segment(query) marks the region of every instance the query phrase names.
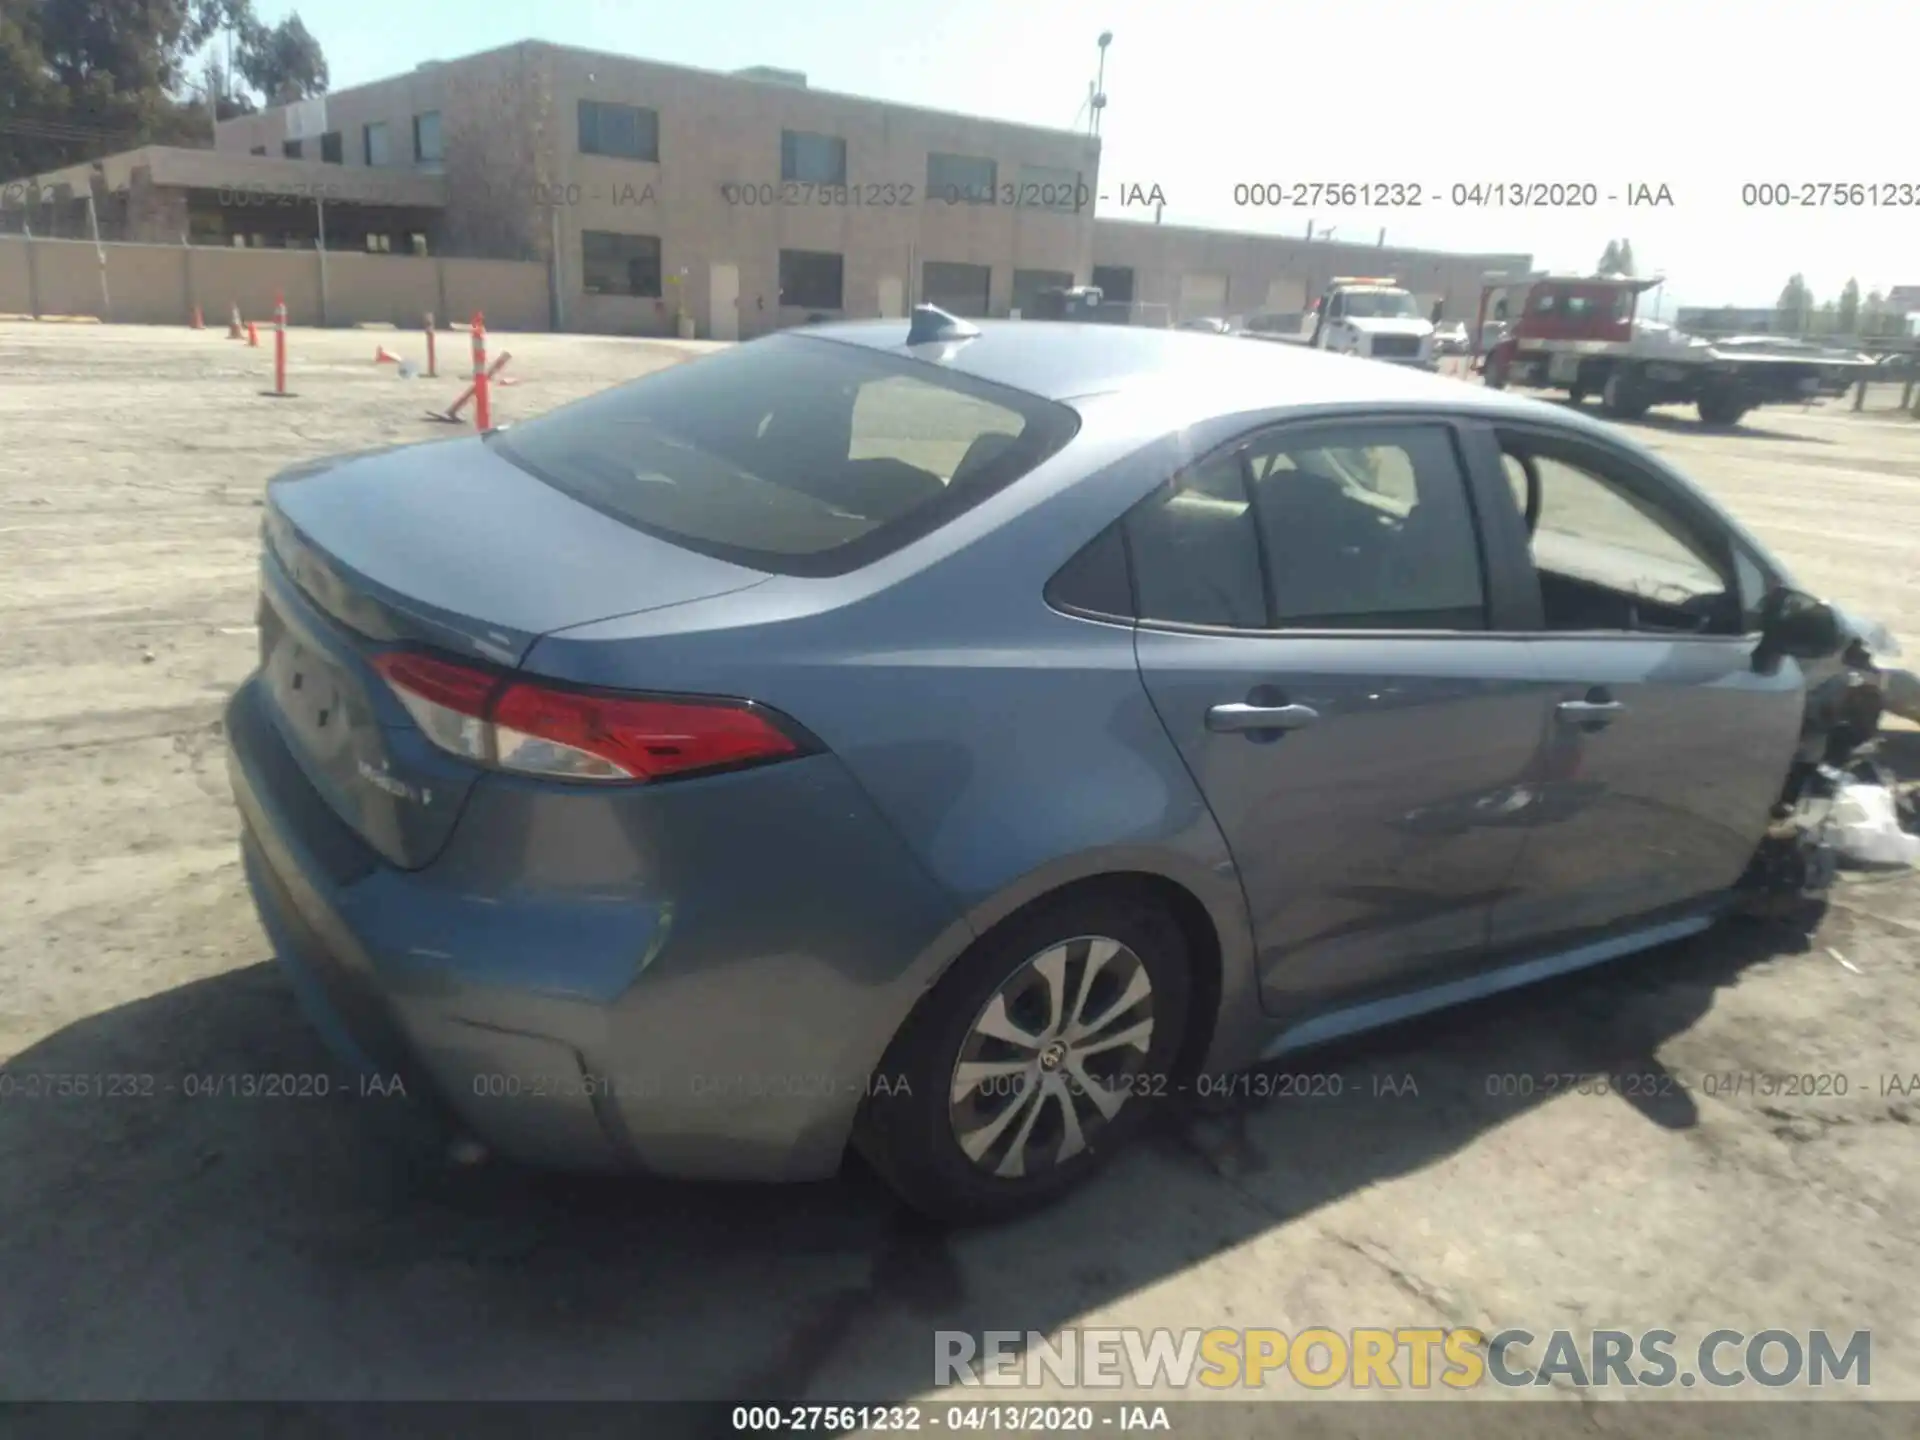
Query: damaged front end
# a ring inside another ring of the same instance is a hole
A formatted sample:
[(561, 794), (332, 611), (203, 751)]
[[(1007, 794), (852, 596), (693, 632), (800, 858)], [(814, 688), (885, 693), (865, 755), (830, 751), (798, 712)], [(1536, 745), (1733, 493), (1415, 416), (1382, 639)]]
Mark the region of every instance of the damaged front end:
[(1884, 668), (1884, 662), (1900, 653), (1886, 626), (1835, 610), (1848, 638), (1838, 657), (1818, 668), (1809, 667), (1807, 700), (1800, 741), (1768, 831), (1740, 885), (1759, 904), (1821, 896), (1833, 885), (1842, 856), (1834, 838), (1834, 806), (1861, 767), (1873, 770), (1868, 754), (1888, 707), (1888, 677), (1901, 675), (1911, 685), (1912, 675)]

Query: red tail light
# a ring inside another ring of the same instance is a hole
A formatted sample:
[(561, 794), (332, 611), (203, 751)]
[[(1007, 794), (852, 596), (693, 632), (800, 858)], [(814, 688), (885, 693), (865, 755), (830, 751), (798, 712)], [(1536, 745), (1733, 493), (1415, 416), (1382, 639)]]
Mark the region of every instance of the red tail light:
[(414, 653), (397, 652), (379, 656), (374, 664), (427, 737), (442, 749), (472, 760), (521, 773), (581, 781), (636, 781), (795, 756), (804, 748), (763, 709), (743, 702), (647, 698), (553, 689)]

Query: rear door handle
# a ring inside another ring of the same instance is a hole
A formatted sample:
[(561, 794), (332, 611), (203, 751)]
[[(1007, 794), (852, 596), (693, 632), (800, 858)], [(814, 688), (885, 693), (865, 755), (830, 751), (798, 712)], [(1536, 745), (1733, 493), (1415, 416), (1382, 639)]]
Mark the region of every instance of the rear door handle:
[(1563, 723), (1586, 726), (1603, 726), (1627, 711), (1626, 706), (1616, 701), (1582, 701), (1561, 701), (1556, 708), (1557, 715)]
[(1207, 729), (1217, 733), (1242, 733), (1252, 731), (1284, 731), (1300, 729), (1315, 723), (1320, 717), (1319, 712), (1307, 706), (1296, 704), (1265, 706), (1237, 702), (1216, 705), (1207, 712)]

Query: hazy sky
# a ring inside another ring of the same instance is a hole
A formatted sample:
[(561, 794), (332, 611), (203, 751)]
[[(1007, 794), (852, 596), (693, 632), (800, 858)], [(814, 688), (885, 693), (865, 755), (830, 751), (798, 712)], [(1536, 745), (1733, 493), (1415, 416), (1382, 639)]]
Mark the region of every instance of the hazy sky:
[[(510, 0), (256, 0), (266, 19), (296, 8), (328, 54), (335, 89), (528, 37), (724, 71), (758, 63), (805, 71), (813, 87), (1065, 129), (1073, 124), (1096, 68), (1096, 35), (1111, 29), (1101, 185), (1159, 184), (1167, 222), (1302, 234), (1309, 220), (1348, 236), (1448, 249), (1530, 251), (1548, 267), (1591, 269), (1611, 236), (1631, 239), (1639, 270), (1669, 275), (1668, 303), (1771, 303), (1796, 270), (1824, 300), (1856, 276), (1864, 291), (1920, 282), (1920, 127), (1913, 106), (1920, 53), (1920, 5), (1911, 0), (1833, 0), (1811, 7), (1766, 0), (1614, 0), (1604, 7), (1511, 0), (1346, 0), (1338, 7), (1200, 0), (709, 0), (685, 7), (624, 0), (555, 0), (536, 9)], [(1234, 185), (1253, 181), (1408, 182), (1427, 192), (1420, 210), (1334, 212), (1236, 207)], [(1744, 183), (1907, 185), (1907, 208), (1747, 208), (1741, 194)], [(1524, 210), (1454, 206), (1452, 186), (1538, 181), (1598, 187), (1598, 209)], [(1625, 196), (1638, 185), (1671, 190), (1671, 207), (1627, 208)]]

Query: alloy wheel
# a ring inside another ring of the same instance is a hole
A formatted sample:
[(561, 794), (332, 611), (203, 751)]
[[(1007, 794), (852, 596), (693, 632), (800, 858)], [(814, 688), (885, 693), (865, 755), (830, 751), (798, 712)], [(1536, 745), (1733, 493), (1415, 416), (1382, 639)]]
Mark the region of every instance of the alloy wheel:
[(993, 992), (967, 1032), (952, 1074), (949, 1099), (950, 1120), (960, 1149), (976, 1167), (1002, 1179), (1025, 1179), (1065, 1163), (1086, 1151), (1137, 1090), (1145, 1095), (1151, 1078), (1139, 1073), (1150, 1052), (1155, 1022), (1154, 987), (1145, 965), (1131, 948), (1114, 938), (1083, 936), (1056, 943), (1029, 958)]

